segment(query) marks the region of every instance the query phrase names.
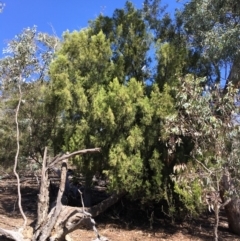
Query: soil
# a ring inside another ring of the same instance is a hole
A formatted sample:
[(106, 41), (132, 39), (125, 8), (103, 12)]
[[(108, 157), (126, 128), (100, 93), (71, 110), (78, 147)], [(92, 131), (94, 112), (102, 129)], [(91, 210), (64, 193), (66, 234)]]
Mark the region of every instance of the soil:
[[(118, 211), (113, 209), (101, 215), (95, 219), (99, 233), (112, 241), (182, 241), (208, 241), (213, 240), (212, 232), (214, 220), (213, 215), (209, 215), (190, 222), (185, 222), (172, 224), (163, 219), (154, 218), (154, 219), (151, 229), (149, 223), (143, 222), (132, 222), (119, 218)], [(11, 178), (9, 179), (0, 180), (0, 227), (15, 230), (19, 228), (23, 223), (18, 207), (18, 203), (16, 181)], [(28, 218), (28, 224), (33, 223), (36, 218), (37, 204), (37, 196), (38, 190), (35, 177), (25, 178), (21, 182), (22, 194), (22, 203), (25, 213)], [(240, 237), (229, 232), (226, 217), (221, 212), (219, 230), (219, 241), (240, 241)], [(88, 241), (96, 238), (95, 234), (92, 230), (80, 229), (70, 234), (67, 240), (78, 241)], [(1, 236), (0, 237), (0, 241), (4, 241), (9, 240)]]

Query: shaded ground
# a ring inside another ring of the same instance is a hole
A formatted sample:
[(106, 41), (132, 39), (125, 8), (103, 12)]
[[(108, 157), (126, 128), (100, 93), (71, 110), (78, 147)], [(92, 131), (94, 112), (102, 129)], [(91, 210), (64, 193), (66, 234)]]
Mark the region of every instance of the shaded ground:
[[(150, 229), (150, 223), (141, 223), (141, 216), (136, 218), (140, 219), (140, 222), (132, 222), (128, 219), (124, 220), (119, 217), (119, 209), (115, 206), (109, 211), (96, 218), (97, 226), (100, 234), (108, 238), (112, 241), (138, 241), (142, 240), (147, 241), (192, 241), (208, 241), (213, 240), (212, 233), (212, 226), (214, 221), (212, 216), (205, 217), (188, 223), (187, 222), (179, 224), (172, 225), (162, 219), (154, 219), (152, 229)], [(14, 180), (0, 180), (0, 227), (11, 229), (18, 229), (23, 223), (22, 219), (19, 213), (16, 185)], [(25, 213), (29, 219), (29, 224), (33, 222), (36, 217), (37, 203), (37, 186), (35, 177), (30, 177), (22, 180), (22, 201)], [(219, 231), (219, 240), (226, 241), (240, 241), (240, 237), (235, 236), (228, 231), (226, 218), (222, 215), (221, 216)], [(83, 241), (88, 241), (96, 238), (93, 231), (84, 229), (82, 230), (78, 230), (70, 234), (71, 240), (76, 241), (80, 240)], [(0, 241), (4, 241), (7, 240), (0, 236)]]

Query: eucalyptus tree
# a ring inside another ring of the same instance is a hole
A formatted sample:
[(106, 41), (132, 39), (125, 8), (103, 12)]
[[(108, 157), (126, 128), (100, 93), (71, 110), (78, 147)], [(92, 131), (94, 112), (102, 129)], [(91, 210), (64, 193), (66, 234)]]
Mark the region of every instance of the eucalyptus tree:
[(52, 132), (48, 129), (51, 125), (53, 118), (45, 116), (43, 103), (44, 101), (44, 86), (46, 81), (48, 81), (47, 75), (48, 67), (59, 41), (56, 37), (43, 33), (38, 33), (35, 27), (26, 29), (10, 41), (4, 51), (4, 57), (0, 60), (1, 90), (1, 111), (2, 115), (0, 123), (3, 138), (1, 140), (1, 158), (4, 164), (10, 164), (13, 157), (14, 149), (13, 147), (15, 139), (11, 137), (16, 136), (16, 126), (14, 117), (16, 113), (16, 108), (19, 103), (18, 120), (18, 126), (21, 132), (19, 137), (21, 147), (20, 154), (21, 158), (25, 157), (43, 155), (44, 146), (48, 144)]
[(165, 120), (165, 125), (162, 131), (162, 138), (166, 138), (168, 142), (169, 152), (175, 154), (180, 147), (184, 146), (184, 142), (191, 142), (192, 149), (184, 159), (179, 159), (173, 170), (176, 172), (172, 175), (172, 179), (175, 183), (175, 191), (180, 194), (182, 200), (191, 212), (195, 212), (199, 206), (200, 209), (206, 203), (215, 213), (215, 224), (214, 228), (215, 240), (219, 240), (217, 232), (219, 217), (218, 217), (220, 208), (226, 207), (228, 216), (229, 226), (234, 232), (239, 234), (239, 198), (239, 167), (240, 163), (239, 156), (239, 126), (234, 118), (233, 113), (238, 111), (238, 107), (236, 104), (238, 89), (229, 84), (227, 93), (223, 95), (219, 87), (205, 93), (201, 83), (206, 79), (197, 79), (190, 75), (180, 79), (181, 85), (176, 96), (176, 106), (177, 114), (169, 115)]
[[(1, 96), (1, 100), (8, 109), (4, 108), (2, 110), (2, 115), (12, 114), (12, 118), (15, 122), (15, 126), (11, 125), (10, 132), (13, 128), (16, 132), (7, 133), (5, 128), (0, 129), (3, 135), (10, 135), (15, 142), (16, 143), (14, 163), (13, 171), (17, 179), (18, 195), (18, 205), (21, 213), (24, 219), (24, 228), (27, 223), (27, 218), (24, 213), (21, 204), (21, 200), (20, 181), (17, 169), (19, 163), (20, 151), (20, 144), (22, 140), (20, 131), (25, 124), (21, 124), (29, 121), (26, 115), (23, 119), (19, 119), (19, 115), (22, 102), (24, 102), (24, 91), (23, 85), (30, 83), (36, 78), (40, 80), (44, 74), (47, 66), (52, 55), (48, 48), (52, 48), (52, 43), (56, 44), (56, 40), (44, 34), (37, 33), (35, 28), (31, 29), (29, 28), (24, 30), (21, 34), (17, 35), (14, 40), (10, 41), (7, 47), (4, 51), (6, 55), (0, 62)], [(37, 58), (39, 43), (47, 49), (45, 53), (40, 54), (40, 58)], [(11, 102), (10, 107), (6, 102)]]
[[(235, 1), (188, 1), (182, 12), (177, 12), (175, 21), (179, 21), (179, 36), (185, 39), (185, 43), (176, 41), (174, 46), (174, 38), (162, 45), (159, 52), (161, 71), (166, 71), (165, 63), (175, 64), (180, 57), (178, 46), (184, 46), (182, 53), (191, 53), (195, 62), (188, 62), (189, 58), (182, 58), (180, 62), (184, 68), (177, 72), (171, 71), (180, 69), (173, 66), (169, 72), (176, 84), (173, 93), (177, 93), (176, 100), (176, 107), (181, 116), (176, 118), (170, 132), (169, 145), (180, 139), (174, 140), (173, 135), (182, 128), (186, 128), (178, 137), (184, 142), (175, 146), (173, 158), (177, 157), (180, 163), (174, 167), (175, 172), (181, 172), (172, 176), (176, 182), (175, 191), (180, 194), (180, 198), (193, 213), (199, 208), (202, 208), (202, 203), (196, 200), (207, 196), (209, 205), (213, 207), (216, 215), (216, 223), (218, 218), (219, 207), (225, 207), (229, 222), (229, 226), (232, 231), (239, 234), (239, 185), (238, 181), (239, 177), (239, 154), (237, 146), (239, 142), (239, 136), (237, 122), (239, 110), (237, 103), (239, 83), (239, 4)], [(152, 27), (160, 36), (162, 32), (155, 29), (161, 29), (161, 22), (153, 21)], [(188, 149), (184, 156), (179, 157), (179, 150)], [(205, 82), (210, 82), (212, 89), (204, 89)], [(222, 86), (216, 85), (216, 83), (224, 84), (225, 81), (225, 92), (221, 91)], [(185, 77), (186, 73), (193, 73), (195, 77)], [(215, 239), (217, 240), (217, 222), (215, 226)], [(199, 162), (198, 158), (203, 150), (204, 154)], [(199, 81), (196, 76), (207, 76)], [(228, 69), (225, 73), (225, 78), (222, 73), (224, 68)], [(204, 169), (205, 160), (209, 166)], [(207, 189), (212, 195), (205, 195)], [(157, 9), (154, 3), (153, 7), (152, 12)], [(172, 56), (174, 61), (167, 62)], [(158, 1), (144, 1), (156, 3)], [(164, 54), (167, 50), (170, 54)], [(167, 119), (166, 123), (172, 122)], [(218, 200), (223, 201), (221, 205)], [(169, 152), (174, 151), (170, 148)], [(221, 149), (220, 153), (217, 148)]]
[[(239, 89), (239, 44), (240, 24), (239, 20), (240, 14), (239, 1), (220, 1), (210, 0), (204, 1), (192, 0), (187, 3), (182, 13), (179, 14), (183, 21), (184, 26), (184, 30), (189, 37), (189, 46), (193, 48), (198, 48), (203, 58), (208, 59), (213, 67), (212, 75), (216, 75), (215, 82), (225, 84), (225, 91), (221, 93), (223, 100), (227, 100), (229, 97), (226, 93), (232, 89), (232, 83), (237, 90)], [(225, 208), (228, 218), (231, 230), (239, 234), (240, 227), (239, 212), (239, 202), (238, 195), (236, 192), (232, 197), (231, 201)], [(229, 139), (229, 155), (224, 159), (230, 163), (234, 163), (230, 173), (234, 173), (238, 167), (238, 153), (235, 149), (240, 136), (236, 134), (235, 138)], [(220, 114), (234, 122), (234, 118), (238, 117), (238, 101), (233, 105), (231, 105), (231, 114), (229, 111), (228, 116)], [(231, 175), (228, 181), (237, 189), (237, 185)], [(230, 186), (226, 182), (223, 188), (227, 193)], [(226, 135), (232, 133), (232, 131), (226, 128)], [(227, 175), (223, 176), (223, 181), (227, 181)], [(238, 99), (238, 93), (235, 93), (234, 99)], [(225, 77), (221, 73), (225, 68)], [(216, 102), (212, 102), (212, 106), (216, 105)], [(238, 127), (234, 127), (236, 132)], [(225, 108), (229, 108), (226, 105)], [(230, 148), (234, 146), (235, 148)]]
[[(222, 77), (227, 83), (231, 81), (236, 85), (238, 85), (239, 75), (239, 42), (240, 24), (239, 20), (240, 14), (240, 7), (239, 2), (230, 0), (224, 1), (209, 0), (205, 1), (193, 0), (187, 3), (183, 11), (180, 15), (181, 18), (184, 23), (184, 29), (189, 37), (189, 42), (192, 47), (201, 49), (202, 55), (211, 62), (216, 76), (216, 80), (220, 82), (220, 77)], [(225, 76), (221, 76), (221, 71), (224, 67), (229, 69), (226, 72)]]

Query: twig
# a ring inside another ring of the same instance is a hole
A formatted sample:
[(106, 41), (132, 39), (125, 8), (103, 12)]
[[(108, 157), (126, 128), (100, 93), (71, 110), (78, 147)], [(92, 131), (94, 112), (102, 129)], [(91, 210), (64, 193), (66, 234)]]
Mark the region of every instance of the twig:
[(84, 212), (85, 212), (85, 208), (83, 200), (82, 193), (79, 188), (78, 191), (80, 194), (81, 200), (83, 211)]
[(161, 209), (162, 213), (168, 217), (171, 218), (171, 216), (164, 211), (163, 206), (162, 204)]
[(82, 193), (78, 188), (78, 191), (80, 194), (82, 205), (82, 209), (84, 214), (88, 215), (91, 222), (93, 226), (93, 229), (96, 234), (97, 238), (96, 241), (101, 240), (101, 236), (99, 234), (97, 229), (95, 225), (96, 225), (95, 220), (93, 219), (91, 214), (86, 212), (85, 210), (82, 194)]
[(196, 161), (201, 165), (202, 165), (202, 166), (205, 170), (211, 174), (212, 174), (212, 171), (207, 168), (203, 163), (199, 161), (195, 158), (193, 159)]

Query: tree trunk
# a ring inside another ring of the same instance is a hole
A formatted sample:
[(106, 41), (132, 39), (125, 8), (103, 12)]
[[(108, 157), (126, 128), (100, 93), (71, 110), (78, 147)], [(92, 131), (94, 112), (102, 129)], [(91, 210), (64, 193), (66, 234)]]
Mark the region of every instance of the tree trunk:
[(61, 180), (57, 197), (56, 206), (52, 208), (49, 214), (43, 218), (42, 211), (41, 210), (49, 209), (49, 195), (45, 195), (48, 190), (49, 182), (48, 180), (47, 171), (45, 171), (43, 166), (41, 186), (39, 198), (38, 219), (35, 229), (32, 241), (43, 241), (48, 240), (52, 241), (56, 240), (60, 241), (64, 241), (67, 234), (72, 232), (82, 226), (93, 227), (93, 230), (97, 232), (95, 227), (95, 223), (92, 217), (97, 215), (105, 210), (112, 205), (118, 200), (121, 195), (115, 195), (111, 197), (99, 204), (93, 207), (84, 208), (72, 207), (63, 205), (64, 195), (65, 190), (66, 186), (67, 174), (67, 159), (59, 158), (62, 160), (61, 175)]
[(240, 199), (238, 198), (231, 200), (228, 205), (226, 205), (225, 209), (228, 220), (229, 229), (234, 233), (238, 235), (240, 235)]
[(226, 203), (228, 204), (224, 205), (226, 214), (228, 219), (228, 225), (230, 230), (234, 233), (238, 235), (240, 235), (240, 199), (238, 198), (229, 198), (229, 203), (226, 199), (225, 201), (226, 197), (225, 198), (224, 194), (231, 190), (232, 184), (232, 182), (230, 174), (228, 171), (225, 171), (225, 175), (224, 173), (221, 183), (222, 189), (222, 191), (220, 192), (223, 202), (228, 202)]
[(240, 56), (237, 56), (233, 62), (232, 66), (227, 79), (226, 81), (225, 88), (224, 88), (226, 93), (227, 89), (229, 82), (230, 82), (237, 88), (239, 88), (240, 86)]

